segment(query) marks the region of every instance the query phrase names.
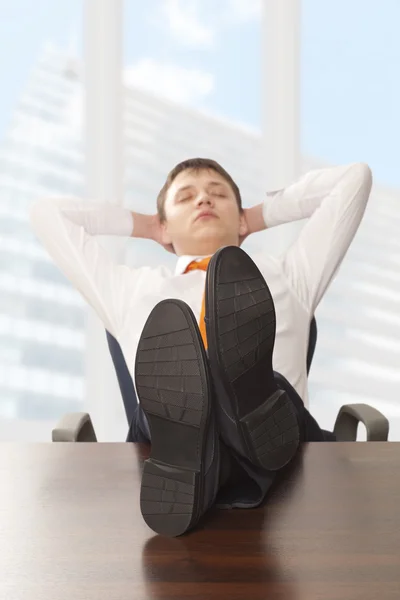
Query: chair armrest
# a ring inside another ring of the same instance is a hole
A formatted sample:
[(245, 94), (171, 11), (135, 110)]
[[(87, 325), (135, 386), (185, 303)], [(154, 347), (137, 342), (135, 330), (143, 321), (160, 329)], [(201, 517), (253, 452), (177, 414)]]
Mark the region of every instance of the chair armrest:
[(356, 441), (358, 424), (361, 422), (365, 425), (367, 432), (367, 441), (387, 441), (389, 430), (389, 423), (387, 418), (378, 410), (366, 404), (352, 404), (342, 406), (337, 417), (334, 429), (337, 441)]
[(52, 432), (52, 442), (96, 442), (97, 440), (91, 419), (88, 413), (70, 413), (63, 416)]

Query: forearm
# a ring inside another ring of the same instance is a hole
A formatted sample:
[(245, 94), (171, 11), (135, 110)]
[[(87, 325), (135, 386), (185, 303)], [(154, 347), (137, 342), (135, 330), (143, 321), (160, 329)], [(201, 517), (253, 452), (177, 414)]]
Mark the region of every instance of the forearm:
[(109, 203), (97, 202), (81, 199), (68, 197), (64, 198), (48, 198), (39, 200), (33, 205), (32, 210), (43, 216), (43, 229), (49, 229), (49, 234), (51, 235), (52, 224), (51, 219), (58, 214), (72, 223), (83, 228), (87, 234), (95, 236), (97, 235), (114, 236), (124, 236), (128, 237), (132, 235), (133, 223), (132, 213), (128, 209)]
[(360, 186), (371, 181), (371, 173), (369, 167), (362, 163), (355, 163), (349, 165), (331, 168), (314, 170), (308, 173), (297, 182), (280, 191), (268, 194), (263, 205), (263, 216), (267, 227), (273, 227), (278, 225), (308, 218), (312, 216), (321, 206), (325, 201), (339, 203), (345, 212), (347, 204), (363, 199), (353, 193), (354, 187)]
[(86, 232), (92, 235), (110, 235), (130, 237), (146, 239), (153, 239), (156, 225), (156, 216), (143, 214), (111, 204), (94, 202), (90, 203), (84, 201), (77, 206), (71, 205), (65, 205), (63, 212), (67, 218), (76, 224), (84, 227)]

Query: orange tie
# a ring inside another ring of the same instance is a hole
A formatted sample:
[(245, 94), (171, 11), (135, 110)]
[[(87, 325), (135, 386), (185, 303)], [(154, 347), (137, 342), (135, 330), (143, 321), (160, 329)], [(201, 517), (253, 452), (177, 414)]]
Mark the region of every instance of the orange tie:
[[(199, 327), (205, 348), (207, 349), (208, 346), (207, 341), (206, 329), (205, 320), (205, 292), (203, 292), (203, 295), (199, 323)], [(200, 270), (207, 271), (208, 265), (210, 261), (211, 256), (203, 259), (199, 261), (192, 261), (187, 267), (184, 273), (187, 273), (194, 270)]]

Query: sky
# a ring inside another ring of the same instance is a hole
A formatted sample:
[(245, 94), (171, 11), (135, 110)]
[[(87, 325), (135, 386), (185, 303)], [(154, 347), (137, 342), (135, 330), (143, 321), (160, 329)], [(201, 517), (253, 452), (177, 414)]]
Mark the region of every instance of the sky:
[[(363, 161), (370, 163), (377, 183), (400, 188), (400, 1), (394, 0), (302, 0), (301, 89), (302, 154), (330, 164)], [(259, 128), (261, 109), (261, 0), (124, 0), (124, 64), (129, 81), (179, 102)], [(2, 84), (0, 98), (0, 140), (4, 136), (12, 111), (25, 87), (29, 73), (44, 44), (49, 41), (66, 48), (81, 47), (83, 0), (0, 0), (0, 74)]]

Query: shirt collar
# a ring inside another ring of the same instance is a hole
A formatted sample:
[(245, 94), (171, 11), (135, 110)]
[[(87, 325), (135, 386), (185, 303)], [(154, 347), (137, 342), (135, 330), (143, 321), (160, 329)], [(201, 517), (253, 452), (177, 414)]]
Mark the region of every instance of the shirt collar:
[(179, 275), (184, 273), (186, 269), (191, 262), (201, 260), (207, 256), (195, 256), (183, 255), (178, 258), (175, 269), (175, 275)]

